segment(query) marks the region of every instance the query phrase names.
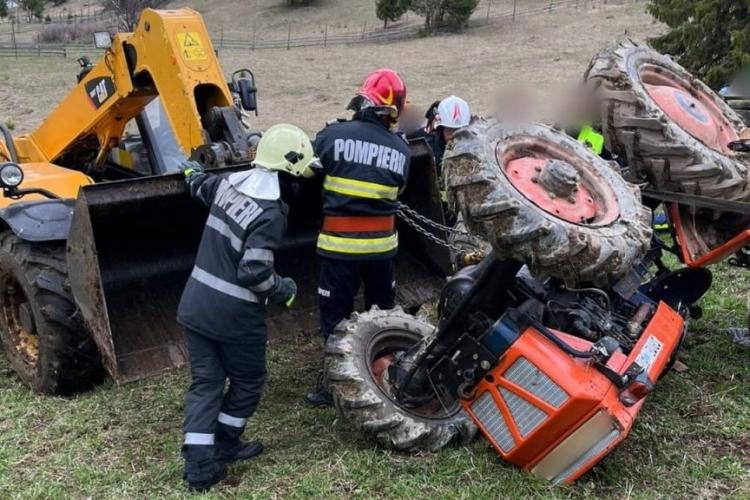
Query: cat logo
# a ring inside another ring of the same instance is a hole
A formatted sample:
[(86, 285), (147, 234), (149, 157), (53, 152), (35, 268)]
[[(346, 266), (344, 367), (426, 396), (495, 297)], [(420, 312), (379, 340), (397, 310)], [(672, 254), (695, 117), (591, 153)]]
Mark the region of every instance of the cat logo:
[(116, 88), (112, 79), (107, 77), (103, 77), (99, 78), (96, 78), (86, 82), (85, 87), (88, 96), (93, 104), (97, 109), (101, 106), (114, 95)]
[(95, 89), (90, 92), (90, 96), (92, 99), (97, 99), (99, 103), (103, 103), (107, 99), (108, 95), (107, 89), (104, 81), (100, 81), (96, 86)]

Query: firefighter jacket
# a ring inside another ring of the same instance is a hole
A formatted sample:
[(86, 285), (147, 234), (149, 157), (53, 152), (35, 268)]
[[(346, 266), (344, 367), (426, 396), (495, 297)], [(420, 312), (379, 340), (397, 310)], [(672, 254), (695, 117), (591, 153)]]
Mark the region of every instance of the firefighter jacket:
[(442, 179), (442, 163), (447, 144), (441, 130), (436, 130), (428, 133), (424, 128), (420, 130), (407, 135), (409, 140), (419, 139), (423, 138), (426, 142), (432, 151), (436, 168), (436, 173), (438, 180)]
[(199, 174), (191, 176), (188, 182), (191, 195), (206, 204), (210, 209), (193, 270), (183, 293), (178, 310), (178, 323), (206, 336), (222, 340), (238, 341), (252, 334), (254, 329), (265, 320), (265, 302), (281, 280), (274, 270), (274, 255), (286, 231), (288, 207), (280, 200), (255, 199), (240, 192), (229, 182), (226, 175)]
[(397, 253), (398, 241), (395, 225), (398, 196), (407, 183), (410, 160), (410, 150), (405, 141), (390, 131), (380, 118), (371, 109), (357, 113), (351, 121), (332, 123), (318, 133), (314, 145), (316, 154), (321, 161), (324, 177), (323, 225), (317, 245), (319, 255), (342, 259), (375, 259), (392, 257)]

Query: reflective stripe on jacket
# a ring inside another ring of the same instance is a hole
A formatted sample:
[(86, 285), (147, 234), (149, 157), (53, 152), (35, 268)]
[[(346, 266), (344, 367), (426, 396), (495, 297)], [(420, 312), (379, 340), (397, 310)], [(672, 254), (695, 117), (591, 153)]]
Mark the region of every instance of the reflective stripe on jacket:
[[(403, 139), (389, 131), (381, 119), (368, 110), (356, 114), (352, 121), (332, 123), (318, 133), (315, 142), (316, 155), (320, 158), (325, 176), (323, 210), (324, 216), (344, 216), (354, 219), (359, 216), (364, 217), (392, 216), (396, 213), (398, 195), (407, 183), (410, 159), (410, 149)], [(351, 231), (343, 232), (322, 230), (318, 240), (318, 253), (327, 257), (356, 259), (392, 257), (397, 252), (398, 239), (394, 228), (384, 231), (368, 231), (369, 224), (363, 223), (361, 231), (356, 231), (356, 220)]]
[(205, 203), (210, 209), (192, 273), (183, 293), (178, 310), (178, 321), (183, 325), (204, 335), (221, 339), (236, 340), (252, 333), (247, 331), (247, 325), (256, 324), (264, 315), (265, 299), (276, 288), (278, 277), (274, 270), (274, 257), (286, 230), (287, 207), (279, 200), (270, 201), (252, 198), (237, 191), (223, 175), (201, 174), (190, 177), (190, 191), (193, 197)]

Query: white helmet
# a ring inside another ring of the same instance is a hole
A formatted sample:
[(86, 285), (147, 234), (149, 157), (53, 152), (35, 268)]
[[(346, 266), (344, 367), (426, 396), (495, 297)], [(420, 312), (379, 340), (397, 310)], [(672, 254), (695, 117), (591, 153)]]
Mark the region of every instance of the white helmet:
[(433, 126), (434, 128), (443, 127), (454, 129), (460, 128), (468, 126), (471, 120), (471, 112), (468, 104), (465, 100), (453, 95), (444, 99), (439, 103)]

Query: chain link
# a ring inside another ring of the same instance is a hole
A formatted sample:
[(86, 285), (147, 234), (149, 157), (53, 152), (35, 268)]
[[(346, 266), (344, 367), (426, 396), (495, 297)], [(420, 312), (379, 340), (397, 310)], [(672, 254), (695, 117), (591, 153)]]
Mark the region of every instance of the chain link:
[(420, 214), (403, 203), (399, 203), (397, 213), (402, 220), (427, 239), (460, 255), (466, 252), (466, 248), (452, 243), (437, 236), (425, 228), (427, 227), (444, 231), (447, 233), (465, 236), (473, 238), (471, 234), (436, 222)]

